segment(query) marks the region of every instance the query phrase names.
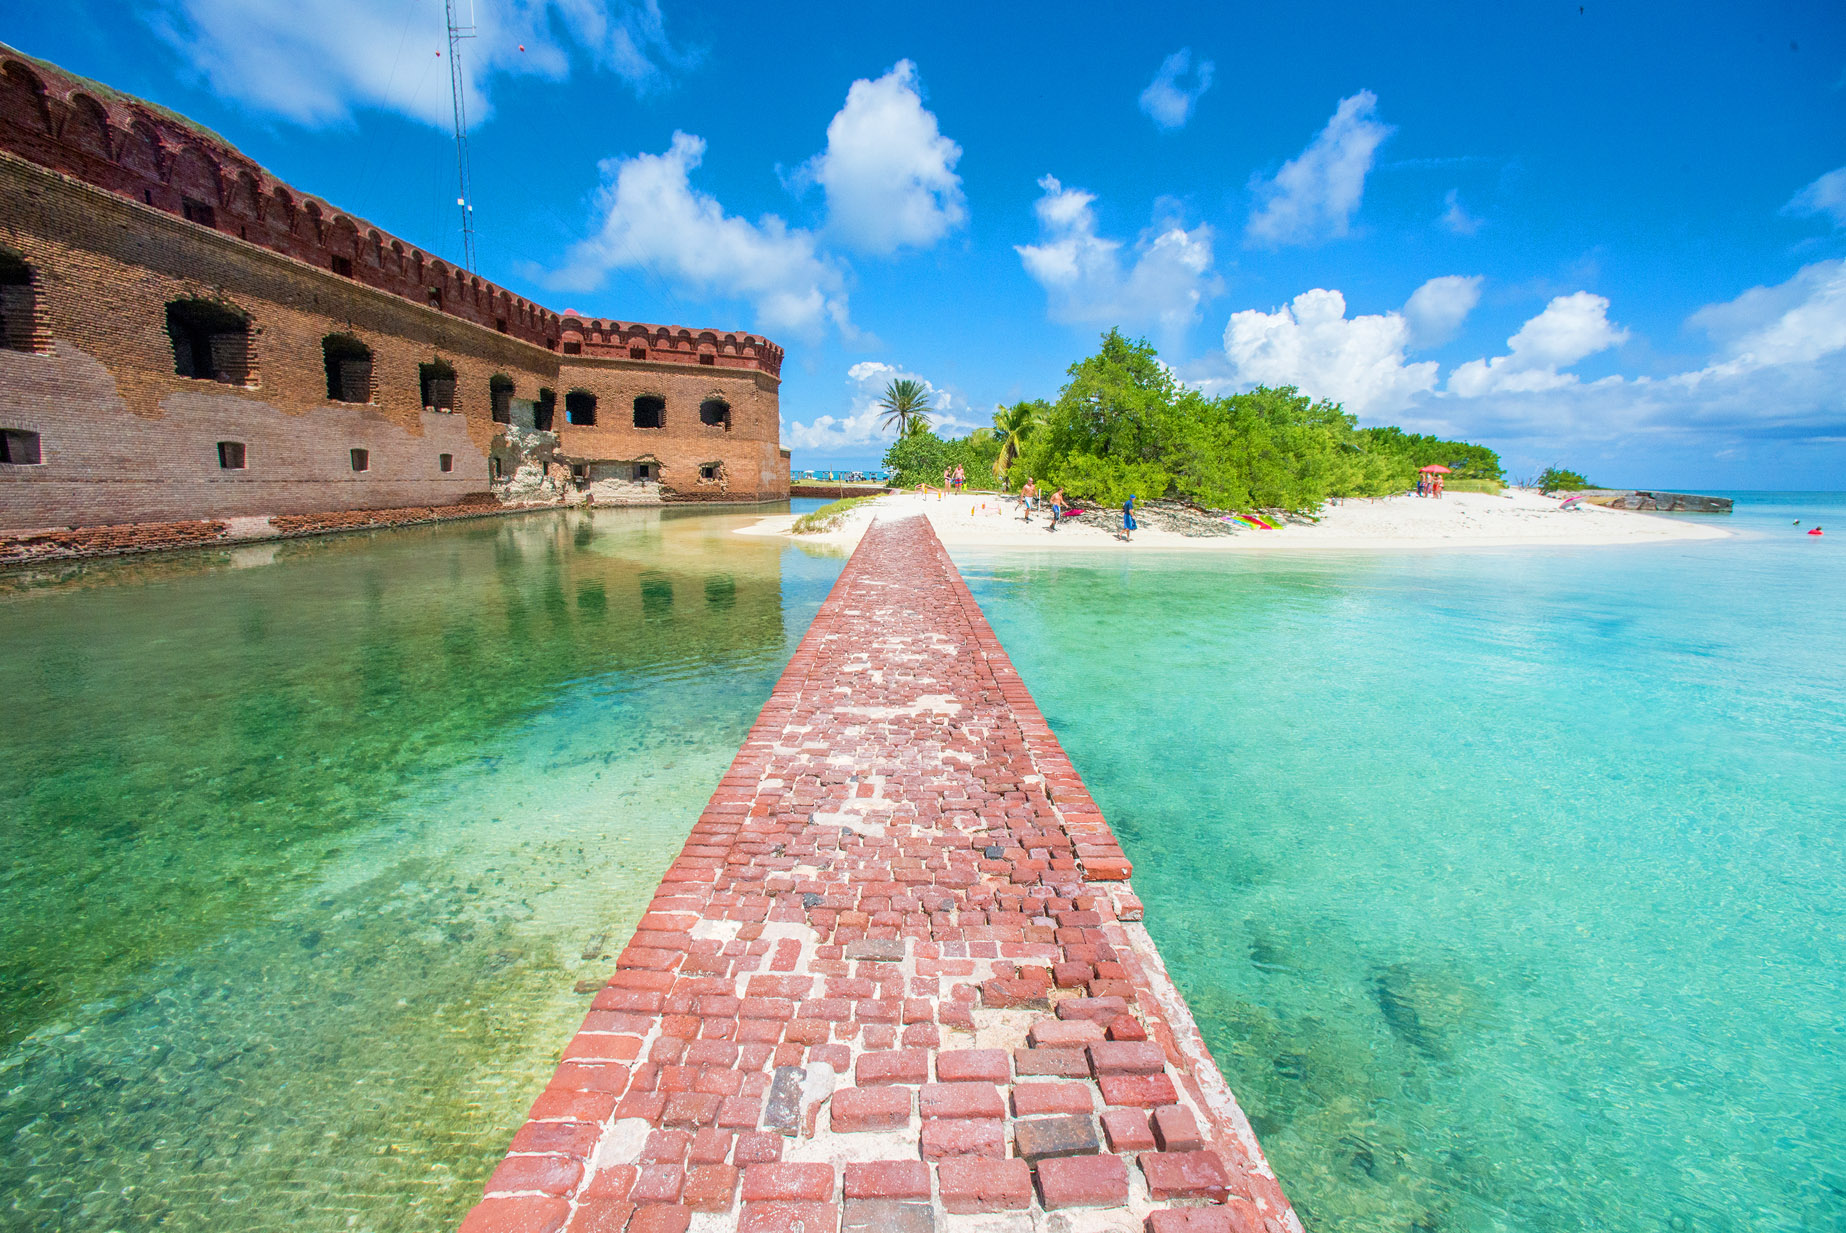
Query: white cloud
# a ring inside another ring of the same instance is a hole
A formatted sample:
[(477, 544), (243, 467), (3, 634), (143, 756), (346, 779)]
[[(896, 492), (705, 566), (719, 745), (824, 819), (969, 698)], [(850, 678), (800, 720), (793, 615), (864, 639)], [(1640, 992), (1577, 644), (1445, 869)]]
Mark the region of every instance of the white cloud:
[(1458, 189), (1450, 189), (1445, 198), (1445, 210), (1439, 220), (1446, 229), (1455, 234), (1465, 236), (1471, 236), (1477, 233), (1483, 224), (1483, 220), (1468, 213), (1458, 201)]
[[(308, 12), (298, 0), (162, 0), (146, 19), (209, 82), (213, 92), (306, 126), (345, 123), (356, 109), (388, 110), (445, 130), (451, 125), (448, 49), (439, 11), (421, 0), (317, 0)], [(639, 94), (662, 83), (665, 71), (686, 60), (668, 41), (657, 0), (508, 0), (476, 6), (477, 36), (462, 45), (470, 124), (483, 122), (491, 112), (489, 81), (502, 74), (564, 79), (574, 50), (621, 77)]]
[(1451, 371), (1447, 390), (1467, 398), (1497, 392), (1529, 392), (1553, 389), (1577, 383), (1576, 375), (1558, 370), (1582, 359), (1625, 342), (1629, 333), (1607, 320), (1609, 300), (1584, 290), (1552, 299), (1541, 313), (1527, 321), (1508, 341), (1509, 355), (1473, 360)]
[(1846, 227), (1846, 166), (1821, 176), (1797, 193), (1783, 208), (1783, 213), (1801, 216), (1824, 215), (1831, 218), (1836, 227)]
[(1224, 349), (1241, 384), (1293, 385), (1311, 396), (1341, 402), (1348, 412), (1364, 417), (1399, 411), (1436, 385), (1438, 366), (1434, 361), (1407, 364), (1405, 354), (1413, 333), (1404, 315), (1394, 312), (1345, 318), (1345, 297), (1337, 290), (1315, 289), (1302, 293), (1272, 314), (1250, 309), (1232, 314), (1224, 334)]
[(1191, 68), (1191, 48), (1183, 48), (1166, 58), (1139, 98), (1140, 109), (1152, 119), (1159, 128), (1169, 130), (1182, 127), (1187, 123), (1198, 100), (1210, 87), (1215, 67), (1212, 61), (1202, 60), (1198, 63), (1193, 85), (1185, 87), (1178, 84)]
[(1177, 332), (1195, 322), (1204, 300), (1219, 293), (1223, 287), (1213, 269), (1212, 230), (1205, 223), (1189, 230), (1176, 221), (1156, 221), (1127, 253), (1123, 242), (1098, 235), (1092, 193), (1065, 187), (1050, 174), (1038, 180), (1043, 194), (1035, 205), (1042, 242), (1016, 247), (1026, 270), (1046, 290), (1050, 317), (1066, 324), (1119, 326)]
[(1302, 244), (1328, 237), (1345, 235), (1361, 202), (1365, 178), (1373, 165), (1376, 149), (1394, 129), (1375, 120), (1377, 97), (1368, 89), (1342, 100), (1324, 128), (1300, 155), (1286, 163), (1272, 180), (1253, 179), (1251, 188), (1260, 205), (1247, 224), (1246, 237), (1249, 242), (1272, 247), (1285, 244)]
[(1412, 344), (1419, 348), (1438, 345), (1450, 339), (1478, 303), (1483, 277), (1450, 275), (1430, 279), (1414, 291), (1404, 306), (1403, 314), (1410, 326)]
[(718, 200), (691, 187), (689, 175), (702, 161), (706, 145), (700, 137), (675, 132), (668, 152), (604, 160), (597, 206), (604, 215), (599, 232), (573, 247), (566, 266), (547, 279), (555, 287), (582, 291), (599, 286), (614, 268), (642, 268), (666, 279), (682, 290), (704, 297), (737, 297), (753, 303), (760, 328), (813, 338), (829, 322), (850, 333), (844, 269), (820, 250), (812, 233), (790, 227), (772, 214), (755, 223), (725, 213)]
[(879, 361), (862, 361), (848, 368), (849, 407), (839, 415), (824, 414), (805, 424), (784, 420), (780, 439), (788, 448), (837, 453), (887, 444), (895, 434), (881, 424), (885, 413), (876, 403), (890, 381), (908, 377), (922, 382), (932, 407), (928, 414), (932, 429), (945, 436), (963, 435), (979, 425), (970, 416), (971, 410), (965, 399), (909, 370)]
[[(1349, 411), (1396, 404), (1389, 418), (1407, 429), (1484, 442), (1527, 461), (1588, 460), (1627, 448), (1639, 459), (1724, 457), (1755, 452), (1813, 464), (1812, 446), (1846, 443), (1846, 412), (1838, 393), (1846, 384), (1846, 259), (1810, 264), (1781, 285), (1756, 288), (1692, 314), (1687, 323), (1713, 337), (1711, 362), (1696, 370), (1661, 377), (1612, 375), (1589, 383), (1559, 369), (1624, 340), (1628, 333), (1609, 323), (1607, 301), (1586, 292), (1557, 298), (1509, 339), (1509, 355), (1462, 365), (1451, 372), (1445, 388), (1434, 385), (1434, 364), (1403, 365), (1393, 314), (1345, 321), (1340, 293), (1320, 290), (1297, 297), (1291, 312), (1236, 314), (1225, 345), (1243, 382), (1293, 383), (1316, 395), (1346, 398)], [(1239, 348), (1251, 357), (1240, 365)]]
[(857, 79), (827, 130), (827, 148), (804, 165), (796, 179), (820, 184), (827, 197), (830, 230), (844, 243), (864, 253), (887, 254), (903, 247), (928, 248), (967, 219), (966, 203), (959, 176), (953, 171), (962, 149), (939, 132), (936, 117), (921, 104), (915, 64), (904, 59), (878, 80)]
[(1706, 332), (1720, 344), (1720, 360), (1684, 379), (1693, 383), (1712, 376), (1734, 376), (1758, 369), (1808, 364), (1846, 349), (1846, 259), (1810, 264), (1781, 286), (1753, 288), (1731, 302), (1704, 307), (1689, 319), (1689, 324)]

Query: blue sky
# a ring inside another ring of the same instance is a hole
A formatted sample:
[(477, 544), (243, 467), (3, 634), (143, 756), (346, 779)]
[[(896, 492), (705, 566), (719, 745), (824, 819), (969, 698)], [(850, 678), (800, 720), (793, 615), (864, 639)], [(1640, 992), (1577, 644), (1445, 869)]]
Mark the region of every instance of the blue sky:
[[(595, 0), (475, 0), (479, 37), (466, 45), (481, 273), (553, 307), (610, 317), (759, 330), (784, 344), (783, 437), (799, 467), (872, 464), (884, 451), (872, 401), (893, 374), (925, 378), (949, 428), (985, 423), (997, 402), (1055, 394), (1065, 370), (1110, 324), (1153, 339), (1180, 376), (1214, 391), (1291, 382), (1376, 422), (1485, 440), (1521, 475), (1560, 462), (1613, 485), (1846, 488), (1846, 9), (1837, 3), (1181, 6), (682, 6)], [(435, 0), (73, 0), (0, 15), (0, 40), (192, 115), (289, 180), (445, 256), (459, 250), (441, 5)]]

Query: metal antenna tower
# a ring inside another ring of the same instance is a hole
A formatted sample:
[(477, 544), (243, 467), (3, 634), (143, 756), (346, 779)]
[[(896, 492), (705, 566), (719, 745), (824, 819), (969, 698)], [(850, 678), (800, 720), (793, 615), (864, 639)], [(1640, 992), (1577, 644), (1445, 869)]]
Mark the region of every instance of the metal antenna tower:
[(465, 87), (459, 55), (459, 41), (476, 35), (472, 0), (470, 0), (467, 25), (458, 22), (457, 0), (444, 0), (447, 25), (459, 191), (458, 202), (461, 212), (464, 266), (471, 273), (476, 272), (476, 266), (465, 104)]

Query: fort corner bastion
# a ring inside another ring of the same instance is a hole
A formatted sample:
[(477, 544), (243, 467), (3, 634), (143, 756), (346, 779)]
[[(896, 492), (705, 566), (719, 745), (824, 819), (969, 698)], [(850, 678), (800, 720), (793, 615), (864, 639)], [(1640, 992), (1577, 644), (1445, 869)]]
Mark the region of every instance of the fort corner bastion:
[[(317, 530), (312, 515), (438, 507), (786, 500), (790, 457), (779, 445), (780, 347), (759, 335), (587, 318), (528, 302), (281, 181), (219, 137), (171, 112), (0, 46), (0, 533), (79, 528), (288, 515), (293, 525)], [(127, 547), (168, 546), (157, 533)]]

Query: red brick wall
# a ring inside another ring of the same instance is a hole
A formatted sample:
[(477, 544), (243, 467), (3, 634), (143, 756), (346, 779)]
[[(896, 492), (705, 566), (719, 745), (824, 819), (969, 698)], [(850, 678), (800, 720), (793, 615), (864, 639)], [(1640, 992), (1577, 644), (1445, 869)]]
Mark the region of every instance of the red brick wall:
[[(785, 499), (788, 461), (778, 448), (779, 346), (757, 335), (560, 316), (480, 281), (282, 184), (206, 129), (0, 45), (0, 244), (34, 268), (36, 309), (27, 350), (0, 349), (0, 427), (40, 433), (42, 463), (0, 466), (0, 528), (19, 528), (445, 504), (487, 489), (492, 438), (490, 376), (511, 377), (515, 399), (555, 390), (566, 455), (576, 460), (656, 460), (665, 499)], [(169, 301), (194, 298), (223, 303), (251, 321), (249, 380), (233, 385), (179, 376), (165, 313)], [(321, 340), (331, 333), (351, 334), (373, 350), (372, 400), (354, 405), (329, 400)], [(440, 358), (457, 370), (454, 415), (424, 412), (417, 366)], [(564, 394), (579, 386), (599, 395), (599, 425), (579, 431), (564, 422)], [(668, 399), (666, 429), (633, 431), (632, 397), (644, 390)], [(699, 424), (698, 402), (715, 393), (733, 405), (731, 431)], [(218, 442), (243, 444), (247, 468), (220, 468)], [(5, 304), (8, 342), (18, 342), (16, 292)], [(352, 470), (352, 449), (368, 450), (370, 470)]]
[[(788, 486), (786, 469), (779, 470), (778, 379), (757, 371), (665, 363), (565, 358), (560, 365), (557, 415), (552, 428), (560, 435), (559, 458), (575, 463), (588, 459), (653, 460), (660, 464), (659, 480), (664, 490), (681, 500), (786, 499)], [(565, 398), (573, 390), (587, 391), (597, 398), (595, 426), (573, 425), (566, 420)], [(634, 399), (652, 395), (666, 403), (662, 429), (634, 428)], [(730, 406), (730, 429), (702, 424), (699, 407), (707, 399), (720, 399)], [(700, 468), (714, 463), (721, 467), (719, 479), (701, 479)]]

